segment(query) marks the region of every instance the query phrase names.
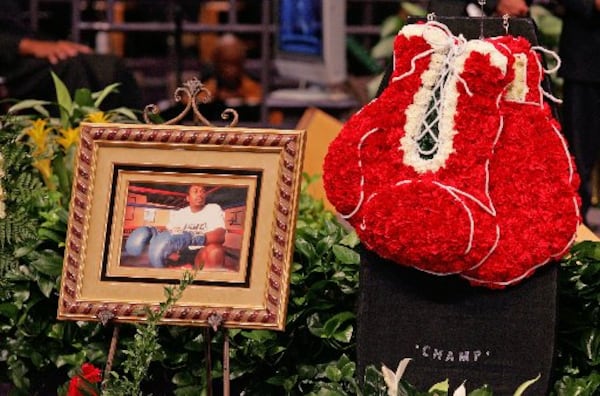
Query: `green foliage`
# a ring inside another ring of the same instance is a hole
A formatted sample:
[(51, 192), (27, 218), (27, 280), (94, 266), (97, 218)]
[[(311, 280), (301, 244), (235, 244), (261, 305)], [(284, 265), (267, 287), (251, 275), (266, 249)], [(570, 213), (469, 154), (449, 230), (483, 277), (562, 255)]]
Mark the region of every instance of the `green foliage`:
[[(57, 84), (58, 103), (27, 99), (12, 106), (8, 113), (0, 118), (0, 153), (3, 159), (2, 170), (4, 175), (0, 180), (3, 192), (6, 216), (0, 219), (0, 383), (12, 383), (14, 395), (28, 395), (55, 391), (65, 380), (69, 372), (86, 361), (96, 362), (105, 360), (107, 338), (96, 323), (56, 322), (59, 277), (62, 269), (63, 251), (67, 226), (71, 176), (72, 160), (77, 134), (68, 135), (62, 125), (75, 130), (85, 117), (99, 112), (98, 108), (88, 107), (87, 96), (102, 98), (115, 89), (111, 86), (96, 94), (81, 94), (82, 90), (78, 90), (73, 101), (63, 85)], [(63, 118), (63, 124), (51, 116), (51, 106), (67, 109), (68, 118)], [(108, 111), (106, 118), (125, 120)], [(39, 135), (27, 133), (35, 128)], [(49, 175), (43, 171), (55, 171)], [(42, 166), (44, 160), (50, 162)]]
[[(75, 128), (83, 117), (88, 117), (103, 95), (80, 91), (71, 100), (61, 93), (62, 120), (50, 118), (47, 102), (25, 101), (13, 106), (14, 111), (32, 110), (36, 115), (6, 116), (0, 122), (0, 148), (6, 173), (0, 180), (6, 193), (6, 217), (0, 220), (0, 383), (11, 383), (14, 396), (53, 393), (86, 361), (100, 367), (106, 363), (111, 332), (100, 324), (89, 322), (57, 322), (56, 317), (58, 290), (66, 231), (69, 177), (57, 175), (61, 162), (68, 170), (69, 151), (52, 151), (53, 175), (46, 179), (33, 164), (35, 148), (25, 130), (41, 115), (56, 132), (65, 123)], [(331, 395), (383, 396), (388, 394), (386, 382), (378, 368), (369, 366), (359, 382), (356, 369), (355, 340), (359, 264), (358, 238), (303, 189), (300, 197), (285, 332), (229, 329), (231, 383), (233, 392), (248, 395)], [(147, 324), (138, 326), (123, 325), (108, 394), (146, 394), (203, 395), (207, 390), (205, 349), (211, 348), (211, 374), (216, 386), (222, 378), (222, 332), (216, 333), (209, 344), (202, 330), (177, 326), (157, 326), (153, 320), (177, 298), (181, 289), (173, 289), (158, 312), (150, 312)], [(574, 247), (571, 255), (561, 262), (561, 308), (555, 396), (592, 395), (600, 391), (599, 297), (600, 243), (582, 243)], [(441, 382), (426, 392), (414, 388), (398, 378), (399, 394), (412, 396), (450, 393)], [(471, 396), (490, 396), (491, 390), (483, 388), (470, 391)], [(126, 116), (127, 110), (113, 113)], [(516, 392), (525, 392), (527, 384)]]
[(165, 315), (181, 297), (185, 289), (193, 282), (195, 274), (186, 271), (182, 279), (177, 287), (165, 287), (165, 294), (166, 300), (160, 303), (158, 309), (154, 310), (146, 307), (145, 311), (146, 317), (145, 323), (136, 325), (136, 332), (130, 346), (122, 350), (125, 359), (120, 366), (124, 374), (112, 370), (109, 374), (109, 378), (105, 378), (105, 387), (103, 391), (103, 396), (141, 395), (141, 384), (146, 378), (150, 364), (160, 356), (160, 345), (158, 341), (157, 325)]
[(555, 394), (560, 396), (577, 395), (594, 395), (600, 393), (600, 276), (600, 243), (588, 242), (583, 242), (573, 248), (570, 255), (561, 262), (560, 291), (560, 315), (558, 341), (557, 375), (558, 380), (554, 387)]
[(3, 129), (4, 133), (0, 135), (0, 153), (4, 159), (4, 171), (5, 175), (1, 180), (3, 190), (9, 192), (4, 200), (7, 216), (0, 221), (0, 279), (10, 270), (16, 270), (19, 261), (14, 252), (14, 246), (31, 246), (37, 242), (37, 229), (40, 223), (38, 214), (39, 206), (39, 197), (31, 192), (38, 191), (42, 186), (41, 180), (30, 173), (31, 165), (31, 160), (25, 147), (16, 141), (18, 133), (4, 122)]

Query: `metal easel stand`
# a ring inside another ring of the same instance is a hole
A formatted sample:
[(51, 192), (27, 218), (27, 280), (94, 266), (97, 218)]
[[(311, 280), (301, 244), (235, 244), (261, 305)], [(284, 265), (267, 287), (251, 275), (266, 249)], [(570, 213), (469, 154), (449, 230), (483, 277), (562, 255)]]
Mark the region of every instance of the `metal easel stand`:
[(222, 364), (223, 370), (223, 396), (230, 396), (230, 371), (229, 340), (229, 333), (227, 328), (222, 326), (223, 324), (223, 319), (221, 315), (214, 313), (208, 317), (208, 322), (210, 326), (205, 329), (206, 349), (207, 373), (207, 385), (208, 387), (207, 392), (208, 396), (212, 396), (212, 384), (211, 369), (212, 365), (211, 356), (211, 346), (212, 342), (211, 335), (211, 330), (216, 333), (221, 328), (223, 335), (223, 360)]
[(112, 366), (117, 347), (120, 329), (120, 324), (113, 321), (115, 315), (109, 310), (103, 310), (98, 312), (97, 316), (103, 326), (106, 327), (110, 323), (114, 324), (113, 332), (103, 376), (103, 379), (101, 387), (103, 391), (106, 387), (107, 380), (112, 370)]

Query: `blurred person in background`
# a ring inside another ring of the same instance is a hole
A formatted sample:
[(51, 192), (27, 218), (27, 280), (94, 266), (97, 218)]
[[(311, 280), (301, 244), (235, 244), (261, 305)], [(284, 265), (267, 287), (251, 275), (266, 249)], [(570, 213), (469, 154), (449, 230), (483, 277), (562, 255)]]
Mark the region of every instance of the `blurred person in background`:
[(0, 7), (0, 75), (3, 79), (8, 92), (8, 97), (19, 100), (27, 99), (56, 100), (55, 90), (51, 74), (51, 70), (62, 80), (72, 93), (79, 88), (88, 88), (92, 91), (98, 91), (113, 83), (120, 83), (117, 94), (113, 93), (106, 98), (102, 107), (108, 109), (123, 106), (133, 109), (141, 109), (141, 98), (139, 88), (132, 73), (126, 68), (122, 60), (116, 56), (95, 54), (92, 48), (82, 44), (53, 37), (49, 32), (33, 31), (26, 22), (26, 10), (22, 7), (24, 2), (17, 0), (3, 0)]
[[(430, 0), (428, 10), (442, 16), (481, 16), (481, 8), (478, 1), (474, 0)], [(511, 16), (521, 17), (527, 15), (529, 11), (529, 5), (532, 1), (520, 0), (486, 0), (484, 7), (484, 11), (486, 15), (503, 15), (507, 14)]]
[(212, 95), (212, 104), (205, 107), (210, 119), (217, 119), (226, 108), (234, 108), (244, 121), (258, 121), (260, 117), (260, 104), (263, 98), (262, 86), (252, 77), (248, 73), (246, 69), (246, 45), (236, 36), (228, 32), (217, 40), (212, 57), (204, 83)]
[(594, 165), (598, 162), (600, 147), (600, 0), (562, 0), (563, 16), (563, 25), (560, 41), (559, 53), (562, 63), (559, 74), (564, 79), (562, 112), (563, 118), (563, 131), (568, 141), (576, 162), (581, 179), (580, 194), (582, 199), (581, 212), (584, 219), (584, 223), (588, 224), (585, 216), (591, 205), (591, 176)]

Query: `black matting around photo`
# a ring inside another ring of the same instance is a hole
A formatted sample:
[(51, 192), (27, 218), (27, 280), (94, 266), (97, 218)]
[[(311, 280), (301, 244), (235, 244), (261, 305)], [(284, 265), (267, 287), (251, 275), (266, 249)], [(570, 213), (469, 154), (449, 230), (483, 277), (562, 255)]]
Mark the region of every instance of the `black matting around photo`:
[[(455, 276), (441, 277), (431, 275), (384, 260), (372, 252), (364, 251), (361, 260), (359, 300), (357, 323), (357, 353), (359, 374), (369, 365), (374, 365), (380, 370), (383, 363), (394, 372), (402, 358), (412, 358), (403, 378), (421, 390), (426, 390), (435, 383), (449, 379), (452, 393), (464, 380), (468, 392), (487, 383), (496, 395), (512, 395), (520, 384), (541, 374), (541, 378), (527, 389), (526, 395), (546, 395), (550, 386), (556, 338), (558, 265), (552, 263), (536, 271), (534, 275), (517, 285), (501, 290), (491, 290), (472, 287), (464, 280)], [(461, 34), (470, 39), (480, 37), (481, 19), (453, 17), (435, 19), (447, 25), (454, 34)], [(534, 45), (538, 44), (535, 25), (529, 18), (510, 19), (509, 34), (524, 36)], [(501, 18), (484, 18), (484, 37), (505, 34)]]

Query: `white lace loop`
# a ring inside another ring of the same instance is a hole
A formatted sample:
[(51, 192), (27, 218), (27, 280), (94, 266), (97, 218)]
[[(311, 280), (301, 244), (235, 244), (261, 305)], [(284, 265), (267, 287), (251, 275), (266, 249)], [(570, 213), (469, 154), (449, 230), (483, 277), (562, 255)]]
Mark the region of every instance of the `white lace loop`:
[[(545, 48), (541, 46), (532, 46), (531, 48), (532, 50), (541, 52), (552, 57), (556, 61), (556, 65), (550, 69), (542, 69), (545, 74), (552, 74), (558, 71), (561, 66), (561, 60), (558, 54), (554, 51)], [(542, 94), (547, 98), (555, 103), (560, 104), (564, 101), (556, 97), (550, 93), (542, 89)]]

